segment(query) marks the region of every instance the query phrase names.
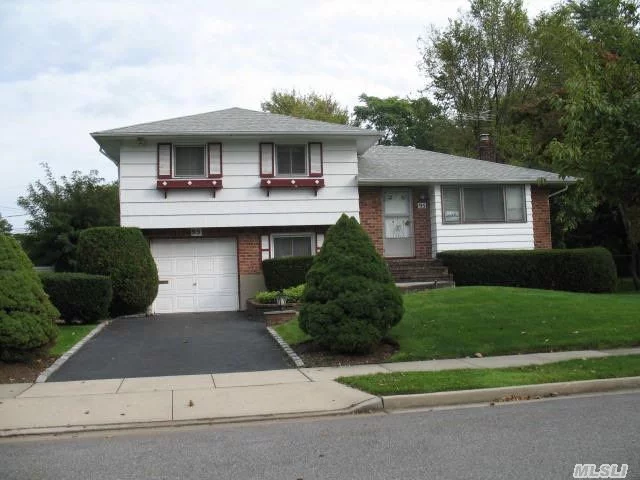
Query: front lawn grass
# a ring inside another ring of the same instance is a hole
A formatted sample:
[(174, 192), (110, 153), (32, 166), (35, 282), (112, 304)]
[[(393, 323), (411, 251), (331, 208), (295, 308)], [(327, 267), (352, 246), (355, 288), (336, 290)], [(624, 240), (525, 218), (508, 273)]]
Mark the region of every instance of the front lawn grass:
[(63, 325), (59, 326), (59, 334), (53, 346), (49, 351), (50, 355), (57, 357), (62, 355), (83, 338), (97, 326), (89, 324), (90, 325)]
[[(391, 330), (390, 336), (399, 343), (399, 350), (390, 360), (401, 361), (465, 357), (480, 353), (485, 356), (507, 354), (621, 347), (640, 345), (640, 295), (618, 294), (591, 294), (503, 287), (463, 287), (450, 289), (440, 289), (404, 295), (405, 314), (401, 322)], [(275, 328), (291, 346), (306, 340), (295, 320)]]
[(311, 340), (311, 337), (304, 332), (300, 329), (298, 321), (298, 316), (286, 323), (275, 326), (274, 328), (279, 335), (290, 345), (294, 345), (305, 342)]
[(337, 382), (377, 395), (395, 395), (488, 388), (585, 380), (627, 377), (640, 375), (640, 355), (609, 357), (566, 361), (542, 365), (493, 369), (468, 369), (428, 372), (403, 372), (338, 378)]

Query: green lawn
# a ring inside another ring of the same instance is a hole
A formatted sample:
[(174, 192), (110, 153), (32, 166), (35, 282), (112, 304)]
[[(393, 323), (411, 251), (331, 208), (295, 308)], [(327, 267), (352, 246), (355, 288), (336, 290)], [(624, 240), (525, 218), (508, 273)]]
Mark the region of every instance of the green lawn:
[(63, 354), (83, 338), (97, 326), (95, 325), (61, 325), (59, 328), (59, 334), (54, 345), (49, 352), (52, 356), (59, 356)]
[[(391, 330), (391, 335), (400, 345), (399, 351), (392, 357), (391, 361), (401, 361), (472, 356), (479, 351), (483, 356), (546, 351), (620, 347), (640, 345), (640, 295), (622, 294), (588, 294), (502, 287), (463, 287), (452, 289), (440, 289), (404, 295), (405, 314), (401, 322)], [(295, 344), (305, 340), (294, 321), (275, 328), (288, 343)]]
[(338, 378), (339, 382), (376, 395), (388, 395), (409, 394), (487, 388), (571, 381), (636, 376), (640, 375), (640, 355), (623, 356), (567, 361), (555, 363), (522, 367), (493, 369), (467, 369), (431, 372), (415, 372), (380, 374)]

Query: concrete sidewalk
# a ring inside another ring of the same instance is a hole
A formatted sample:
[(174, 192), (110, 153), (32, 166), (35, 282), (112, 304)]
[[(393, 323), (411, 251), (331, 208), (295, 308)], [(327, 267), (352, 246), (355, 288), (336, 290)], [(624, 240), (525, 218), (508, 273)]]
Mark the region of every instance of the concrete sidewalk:
[(578, 358), (594, 358), (615, 355), (640, 354), (640, 348), (602, 351), (577, 351), (479, 358), (472, 358), (364, 365), (344, 367), (306, 368), (236, 373), (116, 379), (28, 384), (0, 384), (0, 436), (36, 433), (48, 433), (180, 424), (224, 422), (256, 419), (327, 415), (375, 410), (383, 407), (381, 398), (342, 385), (334, 381), (337, 377), (344, 376), (405, 371), (430, 371), (469, 368), (494, 368), (549, 363)]

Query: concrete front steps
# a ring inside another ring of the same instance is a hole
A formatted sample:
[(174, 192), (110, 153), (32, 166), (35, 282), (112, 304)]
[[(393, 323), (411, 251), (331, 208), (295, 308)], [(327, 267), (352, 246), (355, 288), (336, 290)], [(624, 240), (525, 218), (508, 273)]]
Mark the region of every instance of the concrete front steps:
[(436, 288), (441, 288), (455, 286), (453, 278), (446, 267), (437, 259), (400, 258), (402, 259), (386, 259), (390, 270), (399, 287), (404, 291), (415, 291)]

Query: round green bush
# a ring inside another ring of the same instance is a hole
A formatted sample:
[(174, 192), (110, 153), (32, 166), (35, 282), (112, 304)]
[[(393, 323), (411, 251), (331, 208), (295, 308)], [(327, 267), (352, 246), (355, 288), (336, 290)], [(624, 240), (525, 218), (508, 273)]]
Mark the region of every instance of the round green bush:
[(306, 277), (306, 286), (302, 299), (303, 303), (299, 319), (300, 327), (324, 348), (345, 353), (365, 353), (371, 351), (387, 333), (389, 329), (400, 321), (404, 312), (402, 297), (383, 258), (377, 252), (368, 235), (354, 218), (343, 214), (336, 224), (328, 230), (322, 249), (316, 257)]
[(59, 313), (49, 300), (43, 289), (38, 275), (34, 269), (32, 264), (16, 240), (0, 233), (0, 359), (6, 361), (14, 361), (27, 359), (38, 354), (56, 339), (58, 331), (54, 321), (59, 317)]
[(98, 321), (109, 317), (109, 309), (112, 299), (112, 291), (111, 280), (108, 276), (79, 273), (62, 273), (44, 272), (40, 274), (44, 289), (54, 306), (59, 310), (62, 319), (69, 323), (74, 321), (84, 323)]
[(95, 227), (83, 231), (80, 235), (77, 252), (78, 266), (79, 270), (85, 273), (110, 276), (112, 284), (113, 296), (110, 308), (111, 317), (145, 312), (157, 295), (158, 287), (158, 273), (147, 242), (138, 228), (113, 227)]

